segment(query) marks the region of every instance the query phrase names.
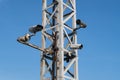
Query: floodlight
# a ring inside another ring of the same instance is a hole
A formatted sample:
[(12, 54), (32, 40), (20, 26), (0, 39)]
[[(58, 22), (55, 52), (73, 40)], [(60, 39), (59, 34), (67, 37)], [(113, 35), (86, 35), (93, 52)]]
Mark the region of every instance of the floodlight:
[(35, 33), (42, 30), (43, 28), (43, 26), (41, 25), (36, 25), (32, 27), (29, 29), (29, 32), (36, 34)]
[(76, 22), (76, 24), (80, 26), (80, 28), (86, 28), (88, 26), (79, 19), (77, 19)]

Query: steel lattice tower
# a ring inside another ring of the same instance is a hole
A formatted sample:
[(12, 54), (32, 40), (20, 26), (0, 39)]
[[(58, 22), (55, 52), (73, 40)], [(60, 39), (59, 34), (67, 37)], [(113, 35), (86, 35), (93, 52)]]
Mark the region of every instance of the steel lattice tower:
[[(76, 27), (76, 0), (42, 0), (42, 24), (44, 27), (44, 29), (42, 33), (42, 48), (46, 48), (46, 43), (47, 39), (51, 41), (52, 43), (52, 45), (48, 48), (52, 48), (49, 50), (54, 50), (52, 51), (47, 51), (53, 53), (43, 53), (41, 60), (41, 71), (40, 76), (41, 80), (47, 80), (45, 79), (56, 80), (78, 80), (78, 53), (76, 48), (75, 50), (69, 47), (73, 46), (71, 45), (76, 46), (77, 44), (77, 35), (75, 34), (72, 35), (73, 32)], [(70, 70), (71, 67), (73, 67), (72, 69), (72, 73)], [(49, 77), (45, 77), (48, 76), (49, 74)], [(50, 55), (45, 55), (48, 54)], [(46, 61), (49, 60), (51, 61)], [(46, 72), (48, 71), (49, 73)]]
[[(79, 80), (78, 77), (78, 49), (80, 49), (84, 46), (82, 44), (78, 44), (77, 41), (77, 36), (76, 31), (81, 28), (85, 28), (86, 26), (87, 25), (80, 21), (82, 20), (76, 20), (76, 0), (42, 0), (42, 25), (36, 25), (30, 28), (29, 31), (31, 33), (24, 35), (26, 36), (20, 37), (16, 40), (21, 43), (29, 46), (39, 50), (41, 51), (40, 70), (40, 80)], [(28, 42), (32, 36), (36, 36), (34, 35), (38, 32), (41, 31), (42, 33), (42, 48)]]

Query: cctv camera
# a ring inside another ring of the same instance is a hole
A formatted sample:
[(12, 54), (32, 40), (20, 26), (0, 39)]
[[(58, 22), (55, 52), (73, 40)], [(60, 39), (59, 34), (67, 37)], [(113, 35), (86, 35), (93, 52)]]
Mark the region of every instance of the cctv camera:
[(79, 19), (77, 19), (76, 22), (76, 24), (80, 26), (80, 28), (86, 28), (88, 26)]
[(35, 33), (42, 30), (43, 28), (43, 26), (41, 25), (36, 25), (32, 27), (29, 29), (29, 32), (36, 34)]
[(28, 34), (26, 34), (26, 35), (18, 38), (17, 41), (20, 42), (25, 42), (29, 41), (32, 35)]
[(71, 44), (70, 47), (72, 49), (82, 49), (83, 47), (83, 45), (81, 44)]

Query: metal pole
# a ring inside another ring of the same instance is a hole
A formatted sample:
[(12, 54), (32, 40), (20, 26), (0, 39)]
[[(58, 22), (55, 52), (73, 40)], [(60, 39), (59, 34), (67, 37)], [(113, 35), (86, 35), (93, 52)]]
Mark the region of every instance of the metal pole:
[[(76, 58), (74, 65), (74, 74), (75, 80), (78, 80), (78, 52), (79, 51), (75, 50)], [(73, 17), (72, 20), (73, 18), (73, 22), (72, 25), (73, 23), (73, 28), (76, 28), (76, 15), (75, 13)], [(76, 14), (76, 0), (73, 0), (73, 6), (75, 10), (74, 10)], [(77, 44), (77, 34), (75, 34), (74, 37), (75, 40), (74, 41), (75, 44)]]
[[(43, 51), (41, 55), (40, 66), (41, 64), (40, 73), (40, 80), (44, 80), (45, 68), (45, 60), (43, 55)], [(46, 0), (42, 0), (42, 9), (43, 7), (42, 14), (42, 19), (43, 31), (45, 29), (46, 21), (46, 14), (45, 9), (47, 5), (46, 6), (47, 2)], [(46, 36), (42, 35), (42, 48), (44, 49), (46, 44), (45, 43), (45, 37)], [(43, 32), (42, 31), (42, 33), (43, 33)]]
[(63, 50), (64, 46), (63, 31), (63, 0), (59, 0), (58, 2), (59, 2), (58, 6), (59, 10), (58, 13), (59, 11), (59, 16), (57, 16), (59, 19), (59, 54), (58, 52), (59, 58), (59, 69), (58, 80), (64, 80), (64, 73), (63, 75), (64, 71), (64, 54)]

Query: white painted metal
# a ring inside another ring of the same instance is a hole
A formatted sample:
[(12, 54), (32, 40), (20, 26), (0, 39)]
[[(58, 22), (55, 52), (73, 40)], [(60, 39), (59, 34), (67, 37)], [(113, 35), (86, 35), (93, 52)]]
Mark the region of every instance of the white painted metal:
[[(40, 65), (41, 63), (41, 69), (40, 80), (78, 80), (78, 53), (76, 48), (75, 50), (70, 48), (70, 45), (77, 44), (77, 36), (78, 35), (74, 34), (70, 36), (69, 37), (69, 33), (72, 33), (74, 28), (76, 28), (76, 0), (42, 0), (42, 24), (44, 28), (42, 32), (42, 48), (45, 49), (43, 53), (42, 52), (41, 60)], [(57, 43), (58, 51), (56, 52), (55, 53), (53, 49), (52, 46), (49, 46), (49, 44), (52, 44), (56, 41), (52, 40), (54, 35), (57, 30), (58, 32), (57, 36), (58, 40), (55, 42)], [(75, 57), (69, 59), (68, 62), (66, 62), (65, 57), (68, 57), (64, 55), (69, 55)], [(58, 55), (56, 57), (52, 58), (53, 54), (54, 54)], [(48, 51), (53, 51), (53, 52), (54, 53), (49, 54), (50, 52)], [(54, 62), (54, 61), (58, 64), (52, 65)], [(50, 41), (50, 42), (48, 45), (47, 42)], [(54, 73), (55, 76), (53, 76), (53, 71)], [(48, 48), (46, 47), (49, 47), (49, 50), (47, 50)], [(55, 71), (51, 70), (54, 69)], [(49, 52), (44, 52), (47, 51)], [(70, 68), (73, 67), (72, 69)], [(67, 49), (66, 47), (67, 45)], [(55, 59), (53, 58), (57, 58)]]
[[(44, 80), (45, 68), (45, 61), (43, 56), (43, 52), (42, 51), (40, 63), (41, 68), (39, 69), (41, 69), (40, 72), (40, 80)], [(46, 5), (47, 1), (46, 0), (42, 0), (42, 9), (43, 7), (42, 13), (42, 17), (43, 15), (42, 19), (43, 31), (45, 28), (44, 27), (46, 24), (46, 12), (43, 10), (48, 6)], [(45, 43), (45, 37), (46, 36), (42, 35), (42, 48), (44, 49), (46, 44)], [(42, 33), (43, 33), (43, 32), (42, 31)]]
[(63, 20), (63, 0), (58, 0), (58, 9), (59, 7), (58, 11), (59, 9), (58, 13), (59, 11), (59, 16), (57, 16), (59, 19), (59, 24), (58, 22), (59, 26), (59, 50), (58, 54), (59, 58), (58, 56), (59, 60), (58, 58), (59, 62), (59, 66), (58, 64), (59, 68), (59, 72), (57, 73), (59, 73), (57, 79), (58, 80), (64, 80), (64, 73), (63, 75), (64, 71), (64, 54), (63, 50), (64, 46), (64, 40), (63, 36), (64, 38), (63, 34), (64, 36), (63, 29), (64, 29), (63, 26), (64, 28), (63, 23), (64, 25)]

